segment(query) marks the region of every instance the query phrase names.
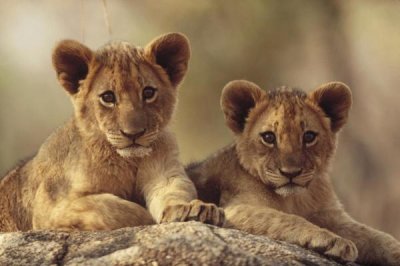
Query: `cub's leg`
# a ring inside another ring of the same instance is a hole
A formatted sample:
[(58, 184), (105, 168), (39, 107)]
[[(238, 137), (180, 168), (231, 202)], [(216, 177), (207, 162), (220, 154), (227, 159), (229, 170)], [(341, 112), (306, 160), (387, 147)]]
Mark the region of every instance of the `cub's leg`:
[(222, 226), (225, 220), (223, 209), (218, 207), (214, 204), (205, 203), (197, 199), (197, 195), (196, 190), (192, 182), (184, 174), (179, 176), (171, 177), (169, 179), (159, 180), (157, 185), (151, 186), (148, 185), (149, 189), (145, 189), (146, 200), (150, 211), (159, 223), (170, 222), (199, 221), (205, 223)]
[(124, 227), (152, 224), (155, 222), (149, 212), (141, 206), (137, 204), (120, 198), (112, 194), (95, 194), (82, 197), (72, 200), (63, 200), (52, 209), (47, 219), (35, 219), (40, 217), (40, 214), (34, 215), (34, 222), (33, 225), (34, 229), (40, 229), (47, 228), (65, 230), (111, 230)]
[(311, 221), (323, 227), (328, 229), (345, 238), (351, 240), (356, 244), (359, 254), (357, 262), (364, 264), (383, 265), (400, 265), (400, 242), (391, 236), (383, 232), (379, 231), (355, 221), (346, 213), (342, 210), (330, 210), (317, 213), (310, 218)]
[(193, 183), (188, 177), (183, 167), (178, 159), (177, 150), (178, 150), (174, 141), (170, 144), (172, 147), (165, 147), (164, 152), (159, 152), (161, 149), (154, 153), (152, 159), (145, 162), (139, 167), (137, 185), (142, 191), (149, 211), (157, 222), (167, 222), (186, 221), (193, 220), (220, 226), (224, 223), (224, 214), (223, 209), (218, 207), (214, 204), (207, 204), (197, 199), (197, 192)]
[(276, 240), (280, 240), (299, 245), (306, 248), (319, 252), (327, 256), (346, 261), (354, 261), (357, 257), (357, 249), (353, 242), (343, 238), (325, 229), (323, 229), (311, 223), (299, 216), (288, 214), (262, 206), (256, 206), (248, 204), (229, 204), (224, 208), (226, 217), (226, 226), (246, 231), (253, 234), (261, 235), (265, 235)]

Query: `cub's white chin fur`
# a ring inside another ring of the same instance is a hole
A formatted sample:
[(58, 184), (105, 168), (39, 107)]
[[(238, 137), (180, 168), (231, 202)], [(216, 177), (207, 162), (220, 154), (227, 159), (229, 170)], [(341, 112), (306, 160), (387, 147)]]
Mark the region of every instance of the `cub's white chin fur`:
[(307, 189), (307, 188), (301, 186), (288, 184), (288, 185), (283, 186), (276, 189), (275, 188), (275, 192), (279, 195), (283, 197), (285, 197), (296, 194), (304, 193)]
[(152, 153), (152, 148), (150, 147), (138, 146), (140, 147), (129, 147), (121, 149), (118, 149), (116, 150), (119, 155), (124, 158), (131, 158), (136, 157), (141, 158), (150, 155), (151, 151)]

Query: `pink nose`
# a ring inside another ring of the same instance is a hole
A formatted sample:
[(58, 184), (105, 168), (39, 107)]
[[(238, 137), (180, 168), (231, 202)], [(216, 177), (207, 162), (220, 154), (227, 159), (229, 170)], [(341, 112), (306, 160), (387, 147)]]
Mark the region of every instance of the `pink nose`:
[(145, 133), (146, 129), (140, 129), (137, 131), (132, 133), (130, 132), (128, 133), (121, 130), (120, 131), (122, 135), (130, 139), (135, 140), (140, 137)]
[(294, 178), (300, 175), (301, 174), (303, 169), (302, 168), (282, 167), (283, 168), (279, 168), (280, 174), (290, 179)]

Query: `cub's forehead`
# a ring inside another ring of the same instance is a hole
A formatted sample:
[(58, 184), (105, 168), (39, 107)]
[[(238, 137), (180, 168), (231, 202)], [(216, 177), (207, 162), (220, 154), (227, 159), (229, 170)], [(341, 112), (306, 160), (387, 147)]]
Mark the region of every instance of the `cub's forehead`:
[(277, 105), (289, 105), (302, 104), (304, 103), (306, 98), (307, 98), (307, 94), (302, 90), (296, 88), (292, 88), (284, 86), (281, 87), (267, 91), (268, 100), (270, 104)]
[(95, 84), (101, 84), (100, 89), (105, 86), (107, 87), (111, 87), (116, 90), (122, 91), (133, 88), (140, 88), (146, 85), (147, 86), (158, 87), (165, 83), (165, 82), (156, 70), (152, 67), (150, 62), (145, 57), (143, 48), (135, 46), (127, 42), (117, 41), (113, 41), (98, 49), (95, 53), (95, 62), (100, 69), (95, 76)]
[(300, 89), (287, 87), (280, 87), (275, 89), (267, 91), (266, 103), (261, 113), (261, 119), (258, 120), (258, 126), (263, 130), (271, 130), (276, 131), (280, 129), (288, 130), (292, 130), (299, 127), (303, 129), (307, 128), (313, 124), (318, 123), (318, 120), (315, 115), (313, 110), (310, 107), (307, 100), (308, 98), (307, 93)]
[(307, 94), (303, 91), (299, 89), (286, 87), (280, 87), (275, 89), (267, 91), (267, 100), (268, 104), (266, 109), (271, 111), (276, 114), (279, 113), (279, 116), (284, 116), (288, 118), (294, 118), (294, 116), (299, 115), (304, 108), (307, 98)]
[(98, 49), (95, 53), (95, 58), (97, 62), (104, 66), (109, 68), (113, 68), (117, 67), (121, 70), (125, 70), (129, 71), (131, 69), (132, 65), (136, 65), (144, 61), (143, 53), (143, 49), (135, 46), (127, 42), (118, 41), (114, 41), (109, 43)]

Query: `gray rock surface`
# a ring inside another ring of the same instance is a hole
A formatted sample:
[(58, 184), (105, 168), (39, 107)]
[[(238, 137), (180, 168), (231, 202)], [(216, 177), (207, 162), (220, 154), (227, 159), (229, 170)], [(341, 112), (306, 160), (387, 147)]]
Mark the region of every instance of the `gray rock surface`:
[(237, 230), (225, 229), (194, 222), (176, 223), (122, 229), (106, 232), (71, 232), (39, 231), (8, 233), (0, 233), (0, 265), (341, 265), (336, 262), (323, 257), (316, 253), (301, 248), (297, 246), (272, 240), (262, 236), (251, 235)]

